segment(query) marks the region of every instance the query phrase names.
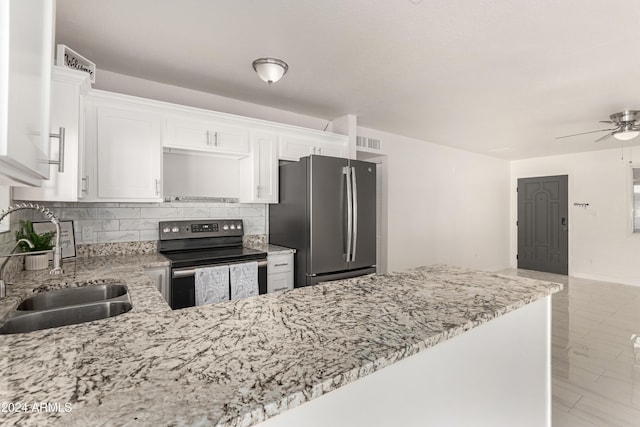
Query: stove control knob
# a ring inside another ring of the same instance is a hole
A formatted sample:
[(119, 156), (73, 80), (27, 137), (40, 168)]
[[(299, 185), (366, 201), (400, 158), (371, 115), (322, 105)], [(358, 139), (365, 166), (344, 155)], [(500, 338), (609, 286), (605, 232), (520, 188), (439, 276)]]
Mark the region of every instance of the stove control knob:
[(168, 233), (172, 230), (168, 227), (164, 227), (162, 231), (164, 232), (162, 233)]
[(229, 227), (226, 223), (223, 227), (223, 230), (227, 231), (228, 229), (229, 231)]
[(171, 231), (175, 233), (178, 232), (179, 232), (179, 227), (174, 226), (171, 230)]
[(233, 224), (231, 224), (230, 227), (231, 230), (234, 230), (235, 229), (235, 225)]
[(243, 229), (242, 228), (242, 225), (241, 224), (237, 224), (236, 228), (239, 230)]

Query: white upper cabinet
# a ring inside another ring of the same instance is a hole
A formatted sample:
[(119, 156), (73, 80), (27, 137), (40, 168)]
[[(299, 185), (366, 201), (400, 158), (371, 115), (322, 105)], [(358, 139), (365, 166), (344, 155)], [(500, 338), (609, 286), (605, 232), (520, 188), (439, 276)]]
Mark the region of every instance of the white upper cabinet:
[(60, 134), (59, 139), (52, 139), (51, 158), (62, 164), (55, 163), (50, 165), (50, 179), (42, 181), (41, 187), (14, 187), (14, 198), (20, 200), (65, 201), (78, 201), (84, 196), (83, 192), (86, 182), (84, 163), (84, 98), (90, 86), (88, 74), (81, 72), (61, 67), (54, 67), (52, 76), (50, 130), (51, 134)]
[(255, 129), (251, 133), (251, 156), (241, 160), (240, 171), (240, 202), (247, 203), (278, 203), (278, 134)]
[(49, 123), (50, 93), (53, 39), (54, 1), (30, 0), (1, 0), (0, 5), (0, 182), (17, 183), (29, 185), (39, 185), (41, 179), (49, 179)]
[(164, 147), (170, 147), (223, 153), (238, 154), (249, 154), (249, 149), (248, 128), (240, 126), (235, 126), (217, 121), (211, 118), (204, 117), (196, 119), (180, 115), (168, 115), (166, 122), (166, 137)]
[(348, 157), (348, 140), (347, 136), (329, 133), (315, 131), (301, 132), (290, 132), (282, 133), (279, 144), (279, 158), (283, 160), (288, 160), (297, 161), (302, 157), (314, 154), (336, 157)]
[(93, 180), (89, 174), (89, 184), (87, 200), (144, 202), (145, 201), (162, 201), (162, 116), (157, 112), (133, 102), (108, 99), (108, 95), (101, 96), (96, 97), (90, 96), (88, 100), (88, 116), (86, 136), (87, 150), (87, 169), (92, 163)]

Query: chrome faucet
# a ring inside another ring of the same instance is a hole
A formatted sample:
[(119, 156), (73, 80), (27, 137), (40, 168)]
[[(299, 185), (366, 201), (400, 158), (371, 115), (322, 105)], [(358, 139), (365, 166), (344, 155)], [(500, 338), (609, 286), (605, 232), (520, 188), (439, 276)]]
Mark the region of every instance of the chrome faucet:
[(53, 249), (53, 267), (48, 274), (55, 275), (63, 273), (62, 264), (62, 249), (60, 245), (61, 231), (59, 220), (49, 209), (43, 206), (28, 202), (26, 202), (10, 206), (0, 212), (0, 221), (9, 214), (15, 211), (27, 209), (35, 210), (43, 214), (55, 225), (56, 231), (55, 245)]
[[(15, 245), (0, 265), (0, 299), (6, 297), (6, 286), (4, 280), (4, 269), (10, 257), (14, 254), (15, 250), (19, 247), (20, 243), (26, 243), (30, 248), (34, 248), (33, 243), (27, 239), (22, 238), (18, 240)], [(25, 255), (23, 254), (17, 254), (20, 255)]]

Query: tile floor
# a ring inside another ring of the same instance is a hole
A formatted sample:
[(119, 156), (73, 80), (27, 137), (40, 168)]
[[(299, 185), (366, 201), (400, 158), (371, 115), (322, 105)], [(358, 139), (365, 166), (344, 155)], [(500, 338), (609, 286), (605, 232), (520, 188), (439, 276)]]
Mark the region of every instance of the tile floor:
[(505, 273), (564, 283), (565, 289), (552, 297), (552, 427), (579, 427), (640, 426), (640, 340), (636, 335), (640, 336), (640, 286), (631, 286), (522, 270), (510, 270)]

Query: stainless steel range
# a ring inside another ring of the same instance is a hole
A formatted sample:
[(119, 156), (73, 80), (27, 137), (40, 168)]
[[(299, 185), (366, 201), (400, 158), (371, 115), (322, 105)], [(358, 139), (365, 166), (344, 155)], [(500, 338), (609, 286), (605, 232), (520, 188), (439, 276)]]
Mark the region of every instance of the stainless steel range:
[(197, 268), (236, 264), (253, 261), (258, 261), (258, 276), (259, 294), (265, 294), (267, 289), (267, 253), (242, 246), (242, 239), (244, 228), (242, 220), (236, 219), (231, 220), (227, 219), (217, 220), (164, 221), (159, 223), (159, 252), (169, 259), (171, 263), (171, 267), (169, 291), (169, 303), (173, 310), (195, 305), (195, 273)]

